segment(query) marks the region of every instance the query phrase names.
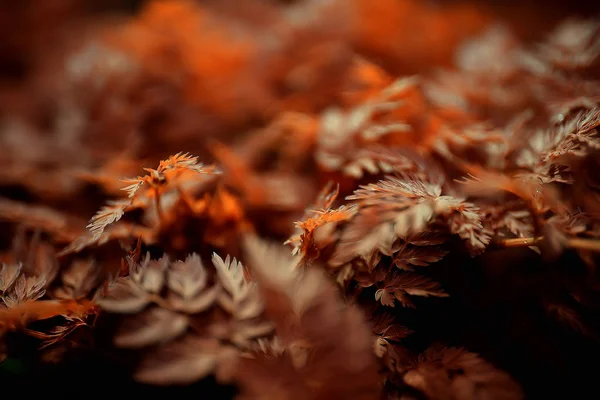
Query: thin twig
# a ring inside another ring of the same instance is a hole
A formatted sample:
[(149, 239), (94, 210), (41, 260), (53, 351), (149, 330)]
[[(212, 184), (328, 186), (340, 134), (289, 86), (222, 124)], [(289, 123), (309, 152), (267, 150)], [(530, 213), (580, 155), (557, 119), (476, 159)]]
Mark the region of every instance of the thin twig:
[[(515, 238), (498, 240), (493, 242), (495, 247), (504, 248), (510, 248), (529, 247), (538, 245), (544, 240), (543, 236), (535, 238), (531, 237), (527, 238)], [(565, 243), (565, 247), (567, 248), (600, 252), (600, 240), (595, 239), (577, 238), (570, 238)]]
[(572, 238), (574, 239), (569, 239), (567, 243), (567, 247), (573, 248), (575, 249), (592, 251), (596, 252), (600, 252), (600, 240), (589, 239), (579, 238)]
[(504, 248), (512, 248), (527, 247), (534, 246), (540, 243), (543, 239), (543, 237), (534, 238), (530, 237), (528, 238), (519, 238), (503, 239), (494, 241), (493, 243), (495, 247)]
[(158, 187), (154, 187), (155, 206), (159, 222), (159, 225), (163, 225), (164, 219), (164, 214), (163, 214), (160, 202), (160, 194), (159, 189)]

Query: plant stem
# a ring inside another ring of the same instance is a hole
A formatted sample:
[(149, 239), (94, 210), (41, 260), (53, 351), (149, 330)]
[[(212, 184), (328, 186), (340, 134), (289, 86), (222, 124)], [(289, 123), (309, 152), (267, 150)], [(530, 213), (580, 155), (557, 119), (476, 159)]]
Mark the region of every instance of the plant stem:
[(503, 248), (512, 248), (527, 247), (534, 246), (543, 240), (543, 237), (534, 238), (515, 238), (498, 240), (493, 242), (496, 247)]
[(573, 248), (581, 250), (586, 250), (591, 251), (600, 252), (600, 240), (589, 239), (579, 238), (572, 238), (574, 239), (569, 239), (567, 243), (567, 247)]
[[(503, 248), (514, 248), (536, 246), (543, 240), (543, 236), (535, 238), (532, 237), (528, 238), (514, 238), (495, 241), (493, 243), (496, 247)], [(575, 249), (600, 252), (600, 240), (581, 238), (571, 238), (566, 241), (565, 247)]]
[(158, 187), (154, 187), (155, 203), (156, 210), (160, 226), (161, 225), (163, 225), (164, 220), (164, 216), (160, 203), (160, 195)]

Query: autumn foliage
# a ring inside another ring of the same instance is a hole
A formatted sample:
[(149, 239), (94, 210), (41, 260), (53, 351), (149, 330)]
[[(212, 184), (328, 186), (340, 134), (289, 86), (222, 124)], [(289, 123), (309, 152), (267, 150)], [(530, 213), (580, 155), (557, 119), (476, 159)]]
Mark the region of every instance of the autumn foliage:
[[(146, 1), (133, 13), (110, 17), (65, 0), (46, 10), (48, 22), (8, 43), (22, 51), (0, 59), (1, 84), (0, 113), (0, 368), (14, 382), (35, 380), (67, 390), (102, 390), (101, 377), (138, 388), (186, 389), (195, 396), (215, 389), (219, 399), (516, 399), (597, 394), (593, 363), (600, 354), (600, 284), (597, 268), (600, 249), (600, 19), (572, 17), (530, 25), (537, 35), (525, 35), (485, 6), (451, 2), (306, 0), (302, 1)], [(27, 22), (43, 12), (24, 2), (8, 11)], [(61, 40), (54, 56), (43, 46), (44, 31)], [(19, 376), (9, 370), (16, 361), (30, 368)]]

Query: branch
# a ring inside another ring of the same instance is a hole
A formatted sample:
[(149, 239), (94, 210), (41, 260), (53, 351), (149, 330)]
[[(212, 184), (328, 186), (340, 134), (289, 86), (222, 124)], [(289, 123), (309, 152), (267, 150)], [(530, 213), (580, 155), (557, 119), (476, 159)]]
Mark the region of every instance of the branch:
[[(537, 246), (544, 240), (543, 236), (535, 238), (532, 237), (528, 238), (516, 238), (496, 240), (491, 243), (498, 248), (515, 248)], [(570, 238), (572, 239), (567, 239), (564, 245), (567, 248), (591, 251), (600, 252), (600, 240), (595, 239), (577, 238)]]

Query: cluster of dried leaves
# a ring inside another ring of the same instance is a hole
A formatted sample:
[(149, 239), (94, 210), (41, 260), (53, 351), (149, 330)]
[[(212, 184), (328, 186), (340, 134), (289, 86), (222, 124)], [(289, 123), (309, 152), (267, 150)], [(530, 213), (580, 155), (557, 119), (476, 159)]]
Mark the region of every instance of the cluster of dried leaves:
[[(600, 184), (596, 172), (600, 159), (600, 25), (599, 21), (568, 19), (537, 45), (524, 44), (505, 27), (495, 26), (455, 50), (455, 67), (400, 78), (368, 58), (382, 49), (357, 33), (377, 30), (357, 17), (365, 2), (309, 1), (280, 5), (253, 1), (237, 10), (227, 3), (154, 2), (135, 17), (68, 56), (54, 119), (41, 129), (17, 119), (3, 122), (0, 139), (2, 247), (0, 278), (0, 357), (18, 357), (34, 337), (42, 363), (60, 363), (79, 352), (95, 352), (126, 360), (135, 381), (158, 385), (187, 385), (213, 377), (219, 385), (235, 385), (238, 399), (519, 399), (539, 392), (524, 373), (468, 337), (473, 335), (448, 326), (467, 303), (491, 298), (473, 295), (477, 274), (498, 278), (497, 265), (517, 250), (521, 260), (504, 266), (531, 307), (544, 313), (544, 323), (573, 334), (592, 349), (599, 344), (600, 287), (596, 255), (600, 250)], [(511, 291), (504, 276), (486, 295)], [(145, 168), (146, 175), (129, 178), (158, 159), (158, 168)], [(473, 333), (487, 328), (474, 322)]]

